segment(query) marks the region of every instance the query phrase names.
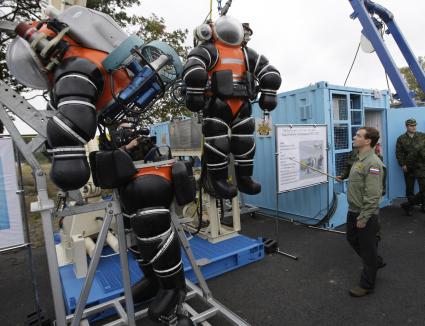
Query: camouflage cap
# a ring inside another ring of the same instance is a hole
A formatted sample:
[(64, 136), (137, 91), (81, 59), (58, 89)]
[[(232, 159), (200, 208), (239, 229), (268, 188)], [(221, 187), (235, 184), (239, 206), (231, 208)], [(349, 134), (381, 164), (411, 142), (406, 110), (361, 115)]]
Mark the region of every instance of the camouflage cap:
[(415, 126), (417, 123), (415, 119), (414, 118), (410, 118), (405, 121), (406, 126), (409, 125)]

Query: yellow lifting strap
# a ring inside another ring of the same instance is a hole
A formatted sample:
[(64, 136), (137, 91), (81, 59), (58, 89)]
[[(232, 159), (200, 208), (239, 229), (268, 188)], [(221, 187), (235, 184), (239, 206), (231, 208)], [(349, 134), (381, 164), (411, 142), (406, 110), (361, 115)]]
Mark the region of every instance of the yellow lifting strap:
[(210, 21), (212, 21), (212, 17), (213, 5), (213, 0), (210, 0), (210, 12), (209, 17), (210, 15)]

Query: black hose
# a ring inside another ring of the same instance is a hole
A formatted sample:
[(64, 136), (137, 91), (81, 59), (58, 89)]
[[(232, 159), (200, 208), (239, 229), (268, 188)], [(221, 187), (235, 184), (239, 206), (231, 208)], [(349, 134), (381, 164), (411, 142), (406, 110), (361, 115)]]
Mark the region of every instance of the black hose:
[(220, 207), (220, 224), (224, 219), (224, 202), (222, 198), (219, 199)]
[(330, 209), (329, 209), (327, 213), (316, 225), (320, 225), (325, 223), (329, 221), (329, 219), (333, 216), (335, 212), (337, 207), (338, 199), (335, 191), (333, 191), (333, 196)]
[(199, 180), (199, 208), (197, 207), (198, 222), (198, 226), (196, 231), (193, 233), (191, 233), (192, 236), (198, 234), (200, 231), (202, 227), (202, 217), (203, 213), (202, 206), (202, 181), (203, 177), (201, 172), (201, 176)]
[(338, 205), (338, 199), (337, 195), (335, 191), (333, 191), (333, 197), (331, 205), (331, 209), (328, 212), (326, 216), (326, 218), (328, 218), (332, 217), (335, 212)]

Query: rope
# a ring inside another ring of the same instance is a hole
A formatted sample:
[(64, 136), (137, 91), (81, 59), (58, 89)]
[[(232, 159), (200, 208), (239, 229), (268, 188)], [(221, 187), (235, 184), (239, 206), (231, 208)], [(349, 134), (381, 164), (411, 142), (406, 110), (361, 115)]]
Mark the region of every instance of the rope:
[(213, 5), (213, 0), (210, 0), (210, 14), (209, 12), (210, 21), (212, 21), (212, 17)]
[(391, 97), (391, 92), (388, 78), (388, 74), (386, 72), (385, 75), (387, 85), (387, 89)]
[(345, 87), (347, 82), (347, 81), (350, 75), (355, 62), (360, 48), (360, 42), (359, 42), (354, 58), (348, 73), (345, 80), (344, 85)]
[(396, 102), (394, 98), (393, 93), (392, 94), (389, 82), (388, 75), (385, 71), (385, 76), (387, 85), (387, 89), (388, 91), (390, 104), (394, 104)]
[[(352, 63), (349, 71), (345, 80), (344, 85), (345, 87), (346, 85), (346, 83), (349, 77), (355, 62), (360, 48), (361, 43), (360, 42), (357, 48), (355, 56)], [(378, 30), (380, 30), (381, 35), (382, 39), (384, 35), (384, 28), (382, 28)], [(386, 26), (385, 25), (382, 21), (376, 20), (374, 20), (375, 25), (376, 25), (376, 21), (382, 24), (382, 26)], [(372, 17), (373, 19), (373, 16)], [(377, 27), (378, 29), (378, 26)]]

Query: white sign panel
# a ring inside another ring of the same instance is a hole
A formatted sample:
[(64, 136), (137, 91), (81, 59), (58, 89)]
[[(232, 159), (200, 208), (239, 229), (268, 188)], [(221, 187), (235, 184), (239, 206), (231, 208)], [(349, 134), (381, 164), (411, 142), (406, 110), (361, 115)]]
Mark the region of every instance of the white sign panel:
[(18, 188), (13, 147), (12, 140), (9, 138), (0, 138), (0, 249), (12, 246), (19, 245), (24, 243), (22, 216), (19, 196), (17, 193)]
[(323, 125), (276, 125), (276, 150), (278, 154), (278, 158), (277, 165), (278, 169), (277, 173), (278, 177), (278, 193), (285, 192), (297, 189), (311, 186), (322, 183), (327, 182), (327, 176), (321, 173), (327, 173), (327, 126)]

